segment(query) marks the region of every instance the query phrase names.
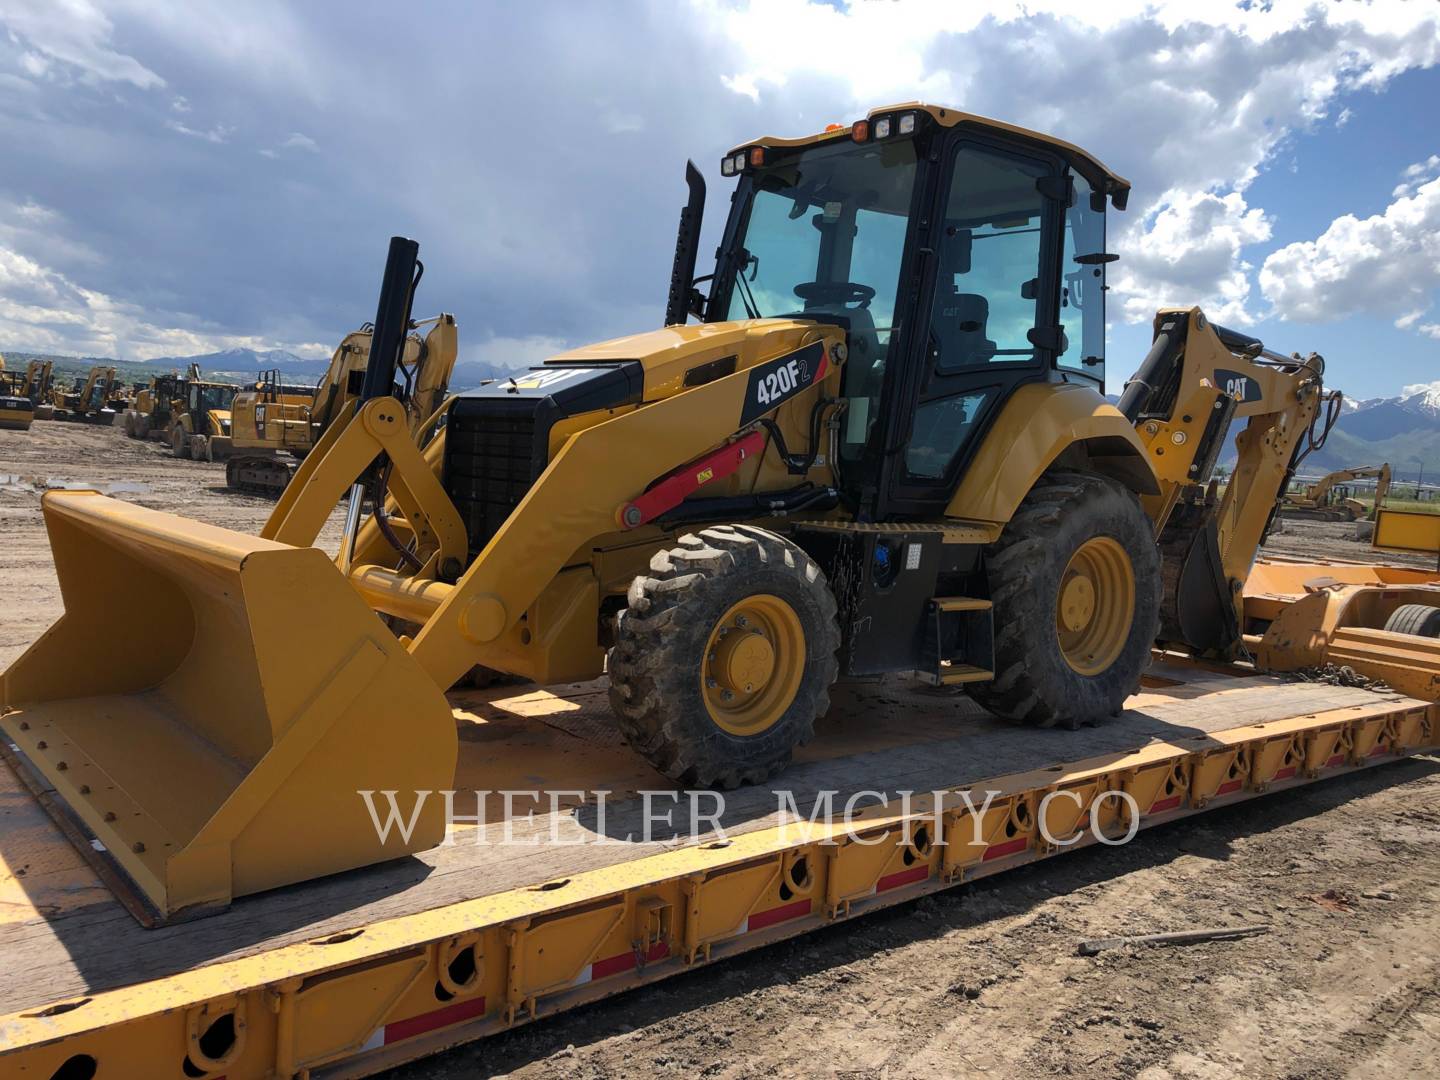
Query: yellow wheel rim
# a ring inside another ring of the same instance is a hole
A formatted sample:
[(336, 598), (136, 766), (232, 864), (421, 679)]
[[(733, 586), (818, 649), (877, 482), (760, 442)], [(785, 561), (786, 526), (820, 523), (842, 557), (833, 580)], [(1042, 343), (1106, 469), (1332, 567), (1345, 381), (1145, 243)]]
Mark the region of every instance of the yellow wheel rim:
[(1135, 585), (1133, 566), (1127, 553), (1117, 541), (1108, 537), (1094, 537), (1082, 544), (1073, 554), (1062, 575), (1056, 599), (1056, 628), (1062, 653), (1070, 667), (1081, 675), (1094, 676), (1104, 672), (1120, 655), (1129, 636), (1134, 617)]
[(723, 730), (738, 737), (760, 734), (776, 724), (794, 699), (804, 674), (805, 636), (798, 615), (788, 603), (772, 594), (756, 594), (733, 604), (716, 623), (708, 639), (701, 671), (701, 689), (710, 718)]

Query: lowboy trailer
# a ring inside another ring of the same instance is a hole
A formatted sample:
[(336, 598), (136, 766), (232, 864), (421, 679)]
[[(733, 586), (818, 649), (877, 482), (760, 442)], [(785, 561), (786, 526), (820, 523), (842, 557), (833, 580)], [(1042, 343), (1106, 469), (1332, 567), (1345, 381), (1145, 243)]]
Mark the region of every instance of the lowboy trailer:
[[(1440, 743), (1440, 708), (1403, 693), (1291, 680), (1168, 654), (1158, 656), (1121, 717), (1082, 731), (1017, 727), (995, 719), (950, 688), (927, 688), (894, 677), (839, 686), (821, 734), (775, 784), (731, 791), (718, 818), (712, 796), (681, 793), (623, 744), (607, 717), (603, 682), (452, 694), (461, 743), (455, 814), (486, 819), (457, 825), (453, 843), (407, 858), (238, 899), (224, 912), (148, 930), (136, 919), (106, 862), (78, 854), (99, 844), (58, 808), (16, 743), (3, 748), (12, 768), (0, 771), (0, 1075), (6, 1078), (359, 1077), (868, 912), (1096, 843), (1131, 832), (1404, 758)], [(522, 770), (541, 801), (502, 797)], [(828, 791), (837, 817), (810, 819)], [(661, 827), (643, 840), (646, 813)], [(789, 793), (788, 819), (773, 787)]]

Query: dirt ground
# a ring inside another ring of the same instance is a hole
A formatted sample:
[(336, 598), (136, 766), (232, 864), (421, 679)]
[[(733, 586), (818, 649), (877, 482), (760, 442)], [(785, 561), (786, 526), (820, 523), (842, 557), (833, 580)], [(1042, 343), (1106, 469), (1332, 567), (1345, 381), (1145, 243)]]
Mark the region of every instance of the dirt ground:
[[(397, 1071), (406, 1080), (487, 1075), (613, 1077), (643, 1075), (898, 1078), (915, 1076), (1219, 1078), (1237, 1076), (1308, 1078), (1434, 1075), (1440, 1038), (1440, 762), (1426, 756), (1147, 831), (1123, 849), (1090, 849), (894, 908), (608, 1000)], [(40, 422), (28, 434), (0, 430), (0, 665), (16, 657), (63, 610), (38, 509), (43, 485), (92, 485), (144, 505), (247, 531), (257, 530), (271, 503), (223, 491), (223, 466), (174, 460), (158, 443), (133, 443), (117, 429)], [(1086, 937), (1265, 923), (1270, 933), (1240, 941), (1166, 949), (1119, 949), (1088, 958), (1077, 955), (1076, 944)], [(1294, 522), (1273, 543), (1277, 552), (1312, 558), (1367, 559), (1369, 546), (1350, 539), (1354, 527)]]

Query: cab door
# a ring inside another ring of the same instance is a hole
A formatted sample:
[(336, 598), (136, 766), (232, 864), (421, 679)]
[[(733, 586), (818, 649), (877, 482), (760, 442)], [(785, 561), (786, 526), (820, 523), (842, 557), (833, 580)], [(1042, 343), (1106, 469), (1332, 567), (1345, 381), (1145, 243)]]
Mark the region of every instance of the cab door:
[(1069, 181), (1059, 160), (997, 143), (961, 137), (948, 148), (938, 194), (930, 256), (931, 272), (924, 275), (923, 287), (929, 291), (916, 308), (915, 333), (908, 336), (904, 385), (897, 387), (890, 454), (880, 498), (881, 516), (927, 516), (941, 513), (985, 430), (1011, 392), (1024, 383), (1048, 378), (1064, 339), (1057, 322), (1060, 207), (1069, 196)]

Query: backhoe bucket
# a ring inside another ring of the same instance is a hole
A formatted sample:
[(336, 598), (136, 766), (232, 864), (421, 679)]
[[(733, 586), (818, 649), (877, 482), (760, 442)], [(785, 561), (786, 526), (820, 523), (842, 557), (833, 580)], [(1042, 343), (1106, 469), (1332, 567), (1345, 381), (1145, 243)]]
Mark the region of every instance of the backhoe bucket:
[[(0, 689), (6, 709), (0, 727), (165, 918), (197, 905), (224, 905), (234, 897), (373, 863), (434, 846), (445, 835), (441, 792), (452, 785), (458, 746), (453, 717), (442, 693), (319, 549), (294, 547), (198, 523), (87, 492), (50, 492), (42, 502), (66, 614), (6, 671)], [(408, 830), (419, 793), (429, 792)], [(401, 813), (392, 822), (387, 791)], [(376, 820), (392, 826), (382, 841)]]

